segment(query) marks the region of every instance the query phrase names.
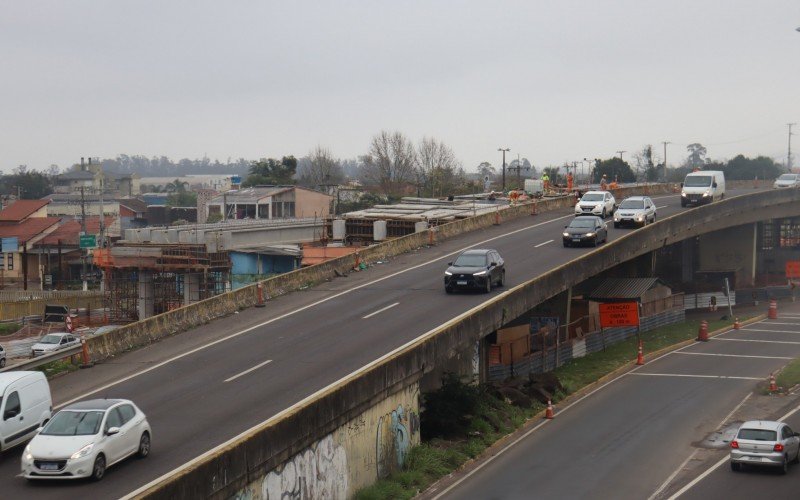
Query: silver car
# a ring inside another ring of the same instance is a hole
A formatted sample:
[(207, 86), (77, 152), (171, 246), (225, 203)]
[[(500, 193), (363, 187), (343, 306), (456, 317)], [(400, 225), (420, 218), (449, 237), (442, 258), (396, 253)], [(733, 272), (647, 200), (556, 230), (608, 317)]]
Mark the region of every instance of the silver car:
[(644, 226), (655, 221), (657, 216), (656, 207), (651, 198), (644, 196), (634, 196), (625, 199), (619, 206), (614, 215), (614, 227), (617, 228), (624, 225)]
[(780, 188), (791, 187), (796, 187), (800, 185), (800, 174), (791, 173), (787, 173), (779, 176), (774, 183), (773, 186), (774, 189)]
[(789, 462), (796, 463), (800, 460), (800, 434), (795, 432), (785, 423), (774, 421), (747, 421), (740, 427), (735, 438), (731, 443), (730, 465), (733, 471), (740, 471), (743, 464), (762, 466), (780, 467), (783, 474), (787, 473)]

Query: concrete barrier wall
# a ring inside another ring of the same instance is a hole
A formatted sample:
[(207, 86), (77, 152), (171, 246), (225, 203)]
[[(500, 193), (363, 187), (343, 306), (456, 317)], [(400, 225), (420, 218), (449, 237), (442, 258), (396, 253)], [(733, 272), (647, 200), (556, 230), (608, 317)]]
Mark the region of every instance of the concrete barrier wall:
[(480, 307), (453, 319), (436, 330), (417, 339), (371, 363), (352, 375), (333, 384), (184, 467), (181, 471), (164, 477), (157, 483), (138, 493), (142, 497), (178, 499), (229, 497), (257, 482), (265, 471), (271, 471), (401, 388), (417, 383), (421, 374), (432, 370), (437, 363), (474, 344), (483, 337), (542, 302), (608, 268), (666, 245), (703, 233), (769, 218), (800, 215), (800, 190), (782, 190), (778, 192), (758, 193), (726, 200), (678, 214), (631, 233), (550, 271), (535, 279), (493, 297)]
[(420, 444), (419, 395), (419, 384), (415, 383), (385, 399), (318, 440), (271, 471), (263, 469), (252, 477), (252, 481), (233, 495), (236, 499), (263, 500), (290, 498), (323, 498), (340, 499), (351, 498), (355, 492), (374, 483), (378, 479), (387, 477), (391, 473), (401, 469), (411, 448)]

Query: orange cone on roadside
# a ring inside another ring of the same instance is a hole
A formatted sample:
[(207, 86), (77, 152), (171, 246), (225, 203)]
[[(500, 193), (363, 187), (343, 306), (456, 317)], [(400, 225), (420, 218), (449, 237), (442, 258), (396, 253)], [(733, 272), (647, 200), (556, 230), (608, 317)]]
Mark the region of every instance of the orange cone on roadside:
[(645, 364), (644, 358), (643, 355), (643, 347), (642, 340), (639, 340), (638, 347), (638, 352), (636, 365), (640, 366)]
[(494, 225), (500, 225), (500, 221), (499, 206), (498, 206), (495, 213), (495, 218)]
[(263, 290), (263, 285), (260, 281), (257, 285), (257, 302), (254, 307), (265, 307), (265, 304)]
[(768, 311), (768, 318), (771, 319), (778, 319), (777, 305), (777, 301), (775, 299), (771, 299)]
[(769, 377), (769, 392), (777, 392), (778, 390), (774, 373), (771, 373)]
[(709, 340), (708, 331), (708, 323), (706, 320), (702, 320), (700, 324), (699, 331), (697, 339), (699, 341), (704, 341), (704, 342)]
[(554, 417), (554, 412), (551, 400), (548, 400), (545, 416), (545, 419), (553, 419)]
[(82, 348), (81, 353), (82, 359), (82, 363), (79, 368), (88, 368), (94, 366), (90, 359), (88, 348), (85, 337), (82, 336), (80, 340)]
[(738, 317), (736, 317), (733, 326), (734, 329), (741, 329), (742, 326), (740, 322)]

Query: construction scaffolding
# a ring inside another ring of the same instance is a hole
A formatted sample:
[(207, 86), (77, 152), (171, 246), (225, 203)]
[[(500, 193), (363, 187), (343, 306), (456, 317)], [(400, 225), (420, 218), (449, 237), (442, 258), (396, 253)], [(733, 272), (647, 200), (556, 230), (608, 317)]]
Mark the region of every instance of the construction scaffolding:
[(94, 250), (94, 263), (103, 270), (105, 287), (104, 302), (112, 322), (123, 322), (134, 321), (169, 311), (187, 304), (224, 293), (229, 287), (231, 263), (228, 252), (208, 252), (204, 244), (166, 244), (124, 243), (113, 248)]

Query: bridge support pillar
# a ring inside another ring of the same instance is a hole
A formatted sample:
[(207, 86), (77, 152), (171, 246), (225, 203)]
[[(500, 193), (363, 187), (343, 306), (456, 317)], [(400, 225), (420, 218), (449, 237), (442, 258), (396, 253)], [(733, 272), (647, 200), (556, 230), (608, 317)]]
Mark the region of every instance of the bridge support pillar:
[(748, 224), (729, 228), (699, 236), (699, 270), (704, 272), (735, 273), (736, 284), (737, 288), (754, 286), (756, 267), (756, 258), (757, 224)]
[(153, 274), (150, 272), (140, 271), (138, 277), (138, 281), (137, 285), (138, 289), (138, 315), (140, 320), (153, 316), (154, 310), (154, 293)]
[[(459, 376), (464, 381), (479, 381), (481, 376), (480, 371), (486, 371), (481, 368), (482, 361), (488, 354), (488, 349), (483, 349), (477, 342), (466, 347), (462, 347), (449, 359), (438, 362), (432, 371), (424, 374), (420, 381), (420, 391), (424, 393), (437, 389), (441, 386), (442, 377), (446, 373), (453, 373)], [(486, 342), (486, 338), (476, 341), (482, 344)], [(474, 373), (475, 369), (479, 372), (477, 375)]]

